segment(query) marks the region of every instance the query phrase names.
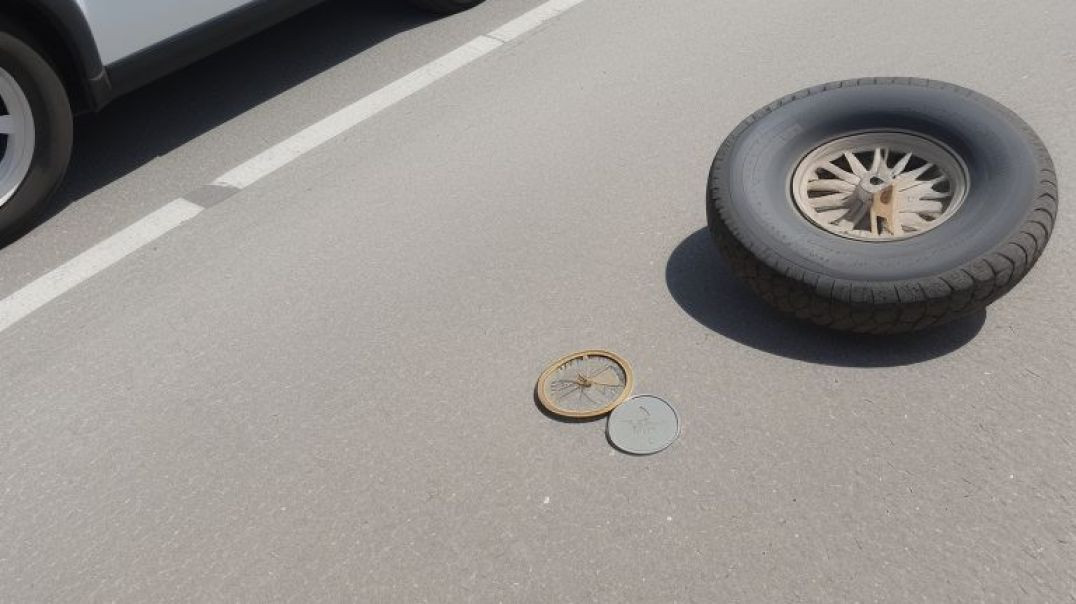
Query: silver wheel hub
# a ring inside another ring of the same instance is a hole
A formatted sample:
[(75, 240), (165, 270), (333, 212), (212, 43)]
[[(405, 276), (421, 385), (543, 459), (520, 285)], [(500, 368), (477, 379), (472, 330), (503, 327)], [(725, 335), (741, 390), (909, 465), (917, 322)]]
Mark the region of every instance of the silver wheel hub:
[(28, 99), (16, 80), (9, 72), (0, 67), (0, 207), (7, 203), (18, 189), (29, 172), (32, 163), (35, 146), (35, 126), (31, 108)]
[(942, 143), (919, 135), (897, 132), (867, 132), (842, 137), (821, 145), (802, 159), (793, 175), (791, 185), (793, 201), (801, 214), (816, 226), (835, 235), (864, 241), (890, 241), (913, 237), (938, 226), (953, 216), (966, 197), (968, 186), (967, 170), (958, 156)]

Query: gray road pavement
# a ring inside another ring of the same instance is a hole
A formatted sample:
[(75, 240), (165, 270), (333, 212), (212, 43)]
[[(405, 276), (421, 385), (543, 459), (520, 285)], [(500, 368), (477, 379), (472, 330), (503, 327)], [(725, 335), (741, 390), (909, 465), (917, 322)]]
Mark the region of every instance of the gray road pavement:
[[(953, 81), (987, 93), (1021, 113), (1042, 134), (1058, 166), (1063, 197), (1076, 173), (1076, 42), (1070, 32), (1076, 8), (1069, 0), (858, 3), (590, 0), (414, 96), (229, 199), (0, 333), (0, 600), (710, 601), (1076, 601), (1076, 348), (1073, 213), (1064, 211), (1046, 256), (1019, 288), (981, 315), (921, 337), (875, 341), (837, 336), (776, 318), (730, 278), (702, 231), (704, 178), (716, 146), (744, 115), (783, 94), (822, 81), (867, 75), (915, 75)], [(336, 1), (135, 94), (77, 126), (82, 148), (50, 220), (0, 251), (0, 297), (8, 294), (133, 221), (334, 110), (539, 4), (537, 0), (491, 0), (470, 14), (432, 23), (386, 5)], [(565, 352), (586, 347), (613, 348), (634, 362), (640, 390), (675, 403), (685, 424), (682, 439), (658, 456), (637, 459), (611, 451), (600, 423), (557, 423), (536, 410), (531, 389), (543, 365)]]

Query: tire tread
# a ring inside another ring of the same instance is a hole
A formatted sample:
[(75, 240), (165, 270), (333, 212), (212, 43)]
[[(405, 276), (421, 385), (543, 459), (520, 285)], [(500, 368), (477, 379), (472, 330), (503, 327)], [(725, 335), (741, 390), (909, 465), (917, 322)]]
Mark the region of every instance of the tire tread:
[[(918, 330), (946, 323), (980, 310), (1006, 293), (1024, 278), (1044, 251), (1056, 222), (1058, 199), (1056, 171), (1045, 146), (1029, 125), (1007, 108), (981, 94), (953, 84), (928, 79), (891, 77), (839, 80), (804, 89), (781, 98), (753, 113), (735, 128), (718, 150), (711, 173), (708, 206), (711, 231), (718, 248), (731, 265), (732, 271), (769, 304), (786, 313), (834, 329), (865, 333), (886, 334)], [(1032, 145), (1040, 169), (1037, 187), (1022, 226), (985, 256), (935, 277), (911, 281), (869, 283), (844, 281), (813, 273), (780, 258), (741, 235), (725, 218), (727, 194), (718, 169), (740, 137), (753, 123), (789, 103), (807, 97), (842, 88), (894, 84), (924, 87), (949, 91), (995, 108), (1020, 128)]]

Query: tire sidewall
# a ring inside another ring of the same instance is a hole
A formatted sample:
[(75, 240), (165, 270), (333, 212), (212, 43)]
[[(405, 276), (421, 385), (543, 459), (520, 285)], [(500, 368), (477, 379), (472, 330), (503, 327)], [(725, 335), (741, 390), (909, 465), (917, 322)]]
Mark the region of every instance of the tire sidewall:
[(61, 81), (49, 64), (26, 43), (7, 32), (0, 30), (0, 67), (11, 74), (28, 100), (34, 121), (35, 143), (31, 165), (28, 173), (13, 195), (0, 209), (0, 231), (4, 231), (19, 223), (41, 202), (52, 194), (62, 179), (70, 158), (73, 135), (73, 129), (70, 105)]
[[(722, 190), (712, 197), (717, 212), (735, 236), (771, 267), (781, 263), (767, 261), (768, 255), (811, 272), (849, 281), (866, 282), (911, 280), (940, 275), (980, 258), (1007, 242), (1025, 221), (1036, 195), (1038, 168), (1034, 147), (1020, 118), (985, 97), (960, 94), (952, 90), (892, 84), (842, 88), (800, 98), (767, 114), (745, 129), (715, 168), (711, 185)], [(795, 206), (791, 191), (792, 174), (802, 158), (820, 145), (843, 136), (870, 131), (890, 131), (924, 135), (945, 144), (964, 162), (968, 171), (968, 190), (964, 203), (948, 220), (927, 232), (899, 241), (865, 242), (837, 236), (810, 223)]]

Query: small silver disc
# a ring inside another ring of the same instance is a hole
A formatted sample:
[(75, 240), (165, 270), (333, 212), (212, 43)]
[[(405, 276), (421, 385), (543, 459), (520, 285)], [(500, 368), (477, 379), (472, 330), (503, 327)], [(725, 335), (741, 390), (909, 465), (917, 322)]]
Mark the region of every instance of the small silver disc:
[(662, 399), (649, 395), (639, 395), (629, 399), (614, 409), (607, 420), (607, 432), (609, 439), (614, 446), (625, 452), (638, 455), (646, 455), (660, 452), (672, 444), (680, 434), (680, 427), (678, 415), (671, 405)]

